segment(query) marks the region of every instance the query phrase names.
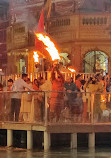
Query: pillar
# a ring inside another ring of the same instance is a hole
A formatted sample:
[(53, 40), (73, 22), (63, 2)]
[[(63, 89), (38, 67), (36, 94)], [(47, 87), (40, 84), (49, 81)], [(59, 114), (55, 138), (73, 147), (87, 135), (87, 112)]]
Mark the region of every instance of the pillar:
[(49, 71), (47, 71), (47, 80), (49, 80), (50, 82), (51, 76), (51, 72)]
[(13, 131), (11, 130), (7, 130), (7, 146), (9, 147), (13, 145)]
[[(45, 122), (45, 126), (47, 126), (48, 120), (48, 105), (49, 107), (48, 102), (47, 97), (48, 99), (47, 94), (47, 92), (44, 92), (45, 96), (45, 112), (44, 116)], [(50, 93), (50, 92), (49, 91), (49, 93)]]
[(76, 149), (77, 147), (77, 133), (72, 133), (71, 136), (71, 149)]
[(95, 148), (95, 133), (89, 133), (89, 137), (88, 144), (89, 148)]
[(27, 131), (27, 149), (32, 149), (33, 147), (33, 142), (32, 131)]
[(44, 150), (49, 150), (50, 146), (50, 133), (49, 133), (46, 131), (44, 131)]

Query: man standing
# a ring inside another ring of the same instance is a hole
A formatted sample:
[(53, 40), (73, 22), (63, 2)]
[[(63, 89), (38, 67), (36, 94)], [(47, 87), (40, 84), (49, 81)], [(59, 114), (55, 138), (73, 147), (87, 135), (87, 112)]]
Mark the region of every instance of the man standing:
[(25, 90), (25, 88), (30, 89), (28, 90), (34, 91), (26, 82), (28, 78), (28, 75), (26, 74), (22, 74), (22, 78), (17, 79), (14, 83), (12, 87), (12, 91), (16, 92), (12, 94), (11, 101), (11, 118), (10, 116), (11, 121), (14, 121), (14, 113), (15, 115), (15, 121), (18, 121), (19, 117), (20, 110), (21, 104), (21, 94), (22, 96), (21, 92)]
[(82, 77), (79, 73), (76, 77), (76, 79), (75, 83), (77, 87), (77, 90), (80, 91), (82, 84), (81, 83)]
[(11, 93), (8, 93), (12, 90), (13, 80), (11, 79), (8, 80), (8, 85), (2, 89), (4, 90), (2, 91), (5, 91), (4, 96), (5, 97), (4, 101), (5, 105), (5, 110), (4, 108), (5, 112), (5, 116), (4, 116), (9, 122), (10, 118), (11, 106)]
[[(52, 89), (50, 103), (50, 116), (51, 122), (54, 117), (56, 120), (57, 121), (59, 121), (62, 108), (63, 108), (63, 104), (64, 100), (63, 98), (64, 94), (63, 96), (64, 86), (64, 79), (62, 75), (56, 65), (54, 65), (51, 73)], [(55, 76), (55, 72), (54, 72), (55, 70), (57, 74), (57, 79)]]
[[(65, 105), (70, 108), (74, 102), (76, 97), (77, 97), (77, 93), (76, 93), (77, 92), (77, 87), (76, 87), (76, 84), (74, 82), (72, 82), (72, 78), (71, 77), (67, 77), (67, 81), (65, 82), (64, 87), (65, 87), (65, 91), (66, 91), (66, 100), (65, 100)], [(74, 93), (75, 92), (75, 93)]]

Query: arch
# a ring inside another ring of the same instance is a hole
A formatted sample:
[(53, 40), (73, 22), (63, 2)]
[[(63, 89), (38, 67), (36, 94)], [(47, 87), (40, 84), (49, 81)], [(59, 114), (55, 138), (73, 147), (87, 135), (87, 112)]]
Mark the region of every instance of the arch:
[(109, 58), (107, 54), (102, 51), (98, 50), (93, 50), (89, 51), (89, 52), (85, 54), (83, 61), (83, 68), (85, 73), (92, 73), (101, 72), (108, 73), (108, 62)]

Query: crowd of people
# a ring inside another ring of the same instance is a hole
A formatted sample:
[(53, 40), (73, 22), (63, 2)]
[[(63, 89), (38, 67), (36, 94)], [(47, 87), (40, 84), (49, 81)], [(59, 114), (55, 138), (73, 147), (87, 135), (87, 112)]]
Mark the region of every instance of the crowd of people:
[[(48, 120), (51, 122), (66, 121), (78, 122), (79, 121), (91, 121), (91, 114), (94, 114), (94, 119), (97, 121), (102, 120), (102, 118), (106, 118), (110, 119), (110, 94), (105, 92), (110, 92), (111, 83), (110, 85), (110, 79), (108, 75), (104, 76), (100, 73), (95, 74), (95, 76), (91, 77), (86, 80), (84, 80), (81, 74), (76, 75), (75, 83), (72, 77), (68, 76), (67, 75), (66, 82), (63, 75), (59, 70), (56, 64), (53, 67), (50, 80), (46, 80), (42, 77), (34, 80), (32, 84), (27, 74), (22, 74), (22, 78), (19, 78), (15, 81), (9, 78), (7, 87), (3, 87), (0, 83), (0, 91), (5, 91), (0, 93), (0, 103), (1, 101), (0, 107), (1, 111), (0, 116), (1, 121), (5, 116), (7, 121), (29, 121), (27, 122), (36, 121), (44, 121), (45, 105), (45, 95), (47, 95)], [(93, 110), (92, 107), (92, 101), (93, 103)]]

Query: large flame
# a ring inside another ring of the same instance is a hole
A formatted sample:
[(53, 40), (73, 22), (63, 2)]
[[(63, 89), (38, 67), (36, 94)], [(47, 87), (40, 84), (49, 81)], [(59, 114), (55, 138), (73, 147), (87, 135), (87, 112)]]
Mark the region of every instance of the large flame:
[(34, 56), (33, 54), (34, 62), (39, 62), (39, 56), (35, 50), (34, 52)]
[(48, 51), (53, 61), (57, 59), (60, 59), (59, 53), (55, 46), (55, 45), (47, 35), (44, 35), (40, 33), (36, 33), (37, 38), (41, 41), (43, 42), (46, 47), (45, 49)]
[(71, 67), (68, 67), (68, 71), (69, 70), (72, 72), (76, 72), (76, 70)]

